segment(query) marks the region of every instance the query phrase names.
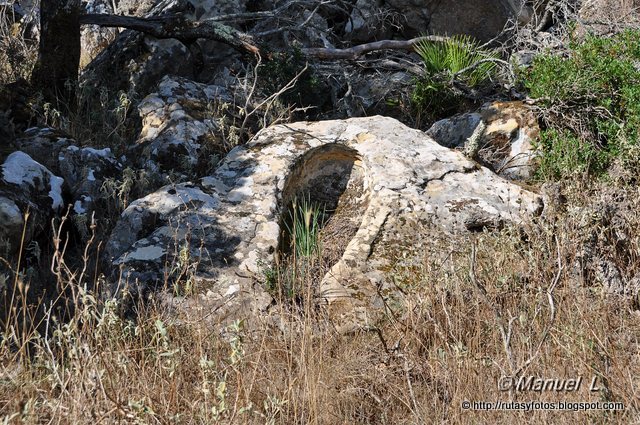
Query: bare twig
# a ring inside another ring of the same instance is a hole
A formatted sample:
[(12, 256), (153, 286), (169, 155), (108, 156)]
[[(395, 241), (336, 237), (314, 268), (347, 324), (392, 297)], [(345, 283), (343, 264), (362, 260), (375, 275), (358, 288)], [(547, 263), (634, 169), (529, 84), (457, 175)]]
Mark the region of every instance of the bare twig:
[(492, 309), (496, 318), (501, 336), (505, 353), (508, 361), (511, 372), (511, 376), (515, 378), (525, 371), (528, 366), (536, 359), (548, 338), (549, 334), (555, 323), (557, 312), (553, 294), (560, 280), (563, 269), (559, 243), (556, 239), (557, 251), (557, 271), (551, 283), (546, 291), (547, 299), (549, 307), (549, 320), (544, 329), (542, 336), (538, 342), (534, 351), (526, 361), (517, 367), (513, 355), (511, 347), (511, 342), (513, 327), (516, 318), (512, 317), (505, 323), (502, 312), (497, 308), (495, 304), (489, 300), (486, 289), (478, 280), (476, 276), (476, 255), (477, 251), (476, 242), (473, 242), (470, 263), (469, 278), (484, 302)]
[[(258, 60), (254, 69), (253, 81), (245, 101), (245, 104), (241, 111), (244, 115), (243, 121), (240, 127), (240, 135), (244, 134), (249, 118), (264, 107), (268, 113), (268, 111), (275, 100), (287, 91), (294, 87), (298, 80), (307, 70), (309, 66), (307, 62), (304, 67), (304, 68), (297, 73), (292, 79), (275, 93), (271, 94), (257, 105), (249, 110), (249, 106), (255, 93), (258, 79), (258, 70), (262, 63), (262, 59), (260, 55), (258, 55)], [(266, 127), (267, 123), (265, 122), (263, 126)]]
[(512, 371), (515, 370), (515, 364), (510, 346), (513, 320), (512, 319), (508, 321), (507, 329), (505, 329), (505, 325), (502, 313), (497, 307), (496, 304), (490, 301), (485, 286), (476, 278), (477, 247), (475, 239), (472, 244), (469, 274), (469, 279), (476, 289), (483, 301), (492, 309), (498, 323), (498, 327), (502, 338), (504, 349)]
[(466, 73), (475, 69), (481, 65), (485, 63), (494, 63), (502, 65), (506, 69), (509, 74), (509, 81), (512, 85), (515, 81), (515, 74), (512, 65), (508, 62), (504, 60), (496, 58), (486, 58), (480, 60), (465, 68), (455, 73), (451, 77), (451, 83), (453, 84), (454, 80), (459, 79), (457, 78)]
[(424, 36), (406, 40), (383, 40), (375, 42), (362, 44), (349, 48), (342, 49), (326, 48), (306, 48), (301, 50), (304, 55), (318, 59), (327, 59), (331, 60), (346, 59), (355, 59), (367, 53), (380, 50), (413, 50), (415, 45), (422, 41), (445, 41), (449, 37), (435, 36)]

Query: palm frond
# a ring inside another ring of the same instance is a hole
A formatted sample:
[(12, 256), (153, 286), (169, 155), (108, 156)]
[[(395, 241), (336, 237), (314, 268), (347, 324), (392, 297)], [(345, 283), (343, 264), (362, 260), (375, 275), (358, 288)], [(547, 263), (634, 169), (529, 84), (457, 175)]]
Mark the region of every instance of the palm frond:
[(444, 73), (449, 78), (463, 70), (468, 70), (460, 76), (470, 87), (477, 86), (491, 77), (496, 65), (491, 59), (497, 58), (497, 53), (481, 48), (478, 42), (466, 35), (455, 35), (443, 41), (434, 41), (422, 40), (416, 44), (415, 50), (421, 58), (426, 71), (429, 76), (433, 77)]

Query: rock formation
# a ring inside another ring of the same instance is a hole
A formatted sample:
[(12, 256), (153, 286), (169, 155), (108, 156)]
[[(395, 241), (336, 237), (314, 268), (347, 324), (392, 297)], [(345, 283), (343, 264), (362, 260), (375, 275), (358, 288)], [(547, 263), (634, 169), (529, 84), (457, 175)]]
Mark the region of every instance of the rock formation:
[(336, 263), (318, 285), (318, 295), (328, 303), (334, 317), (345, 330), (364, 323), (376, 291), (385, 260), (379, 251), (393, 247), (400, 249), (412, 238), (413, 226), (428, 225), (452, 233), (497, 228), (540, 212), (542, 205), (539, 197), (503, 179), (452, 150), (439, 145), (423, 133), (405, 126), (393, 119), (377, 116), (367, 118), (281, 125), (262, 130), (250, 143), (232, 150), (213, 174), (196, 182), (167, 186), (131, 204), (124, 212), (107, 243), (106, 254), (119, 288), (147, 289), (151, 286), (171, 285), (177, 279), (189, 275), (202, 292), (200, 299), (208, 310), (229, 318), (246, 318), (271, 306), (270, 296), (262, 285), (266, 269), (273, 266), (282, 247), (283, 221), (287, 209), (295, 198), (306, 197), (331, 211), (350, 233)]

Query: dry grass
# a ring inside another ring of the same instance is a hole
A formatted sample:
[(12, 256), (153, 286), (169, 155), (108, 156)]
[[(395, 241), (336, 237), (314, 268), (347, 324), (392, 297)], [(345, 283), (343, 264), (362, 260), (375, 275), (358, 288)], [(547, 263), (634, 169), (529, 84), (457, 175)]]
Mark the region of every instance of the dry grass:
[(28, 79), (37, 56), (37, 40), (28, 39), (26, 32), (30, 29), (20, 21), (16, 22), (16, 17), (13, 13), (10, 6), (6, 7), (0, 7), (0, 85), (11, 83), (21, 78)]
[[(52, 317), (35, 332), (21, 332), (25, 322), (16, 317), (7, 324), (1, 349), (0, 414), (10, 422), (39, 423), (306, 423), (329, 424), (356, 423), (512, 423), (516, 420), (532, 423), (639, 423), (640, 402), (640, 315), (638, 298), (608, 295), (582, 252), (588, 241), (598, 247), (598, 254), (617, 264), (625, 278), (639, 274), (640, 241), (637, 188), (568, 191), (570, 209), (548, 222), (456, 240), (431, 233), (427, 250), (399, 253), (389, 274), (402, 291), (388, 301), (389, 312), (377, 331), (338, 335), (320, 312), (311, 308), (291, 309), (284, 302), (279, 309), (287, 325), (277, 328), (267, 324), (248, 331), (241, 322), (221, 330), (172, 314), (150, 302), (138, 308), (136, 323), (118, 316), (116, 301), (100, 303), (74, 283), (76, 314), (67, 324), (58, 323)], [(463, 411), (460, 404), (464, 401), (611, 401), (624, 403), (625, 411), (555, 412), (547, 411), (519, 412)], [(500, 392), (497, 387), (499, 377), (515, 374), (548, 378), (584, 378), (580, 392)], [(613, 194), (631, 204), (604, 228), (598, 210)], [(554, 319), (547, 294), (554, 282), (553, 299)], [(592, 377), (596, 377), (600, 391), (589, 392)], [(300, 287), (313, 288), (313, 282), (300, 282)]]
[[(387, 300), (386, 315), (375, 331), (338, 335), (321, 310), (308, 301), (295, 308), (284, 298), (277, 309), (285, 325), (275, 328), (267, 317), (262, 325), (247, 330), (241, 322), (221, 329), (170, 311), (151, 301), (135, 309), (136, 322), (122, 317), (117, 300), (97, 300), (94, 278), (57, 262), (59, 293), (68, 294), (76, 312), (65, 319), (49, 301), (28, 306), (29, 281), (0, 273), (0, 287), (14, 295), (8, 297), (0, 344), (0, 416), (5, 423), (104, 424), (118, 423), (163, 424), (252, 423), (261, 424), (329, 424), (516, 423), (640, 423), (640, 301), (638, 294), (610, 295), (611, 274), (602, 273), (602, 264), (615, 265), (623, 283), (640, 276), (640, 200), (637, 186), (610, 183), (568, 188), (566, 211), (518, 229), (453, 238), (428, 229), (416, 229), (416, 238), (428, 241), (422, 250), (412, 249), (410, 240), (404, 250), (385, 254), (394, 262), (387, 273), (400, 289)], [(517, 412), (465, 411), (460, 406), (463, 401), (611, 401), (624, 403), (625, 411), (554, 412), (550, 411)], [(584, 378), (580, 392), (500, 392), (497, 380), (510, 375), (549, 378)], [(6, 28), (0, 28), (0, 85), (29, 72), (4, 59), (10, 42)], [(310, 277), (295, 284), (309, 301), (318, 283)], [(17, 47), (30, 57), (15, 64), (29, 64), (35, 53), (32, 47)], [(122, 106), (114, 124), (123, 128), (128, 111)], [(588, 385), (595, 376), (600, 390), (591, 392)]]

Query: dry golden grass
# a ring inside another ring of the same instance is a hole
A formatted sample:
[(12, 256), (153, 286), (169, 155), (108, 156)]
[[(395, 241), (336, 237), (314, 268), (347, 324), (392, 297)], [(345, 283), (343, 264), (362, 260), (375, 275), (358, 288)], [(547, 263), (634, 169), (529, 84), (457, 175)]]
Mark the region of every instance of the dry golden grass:
[[(76, 273), (62, 275), (58, 283), (76, 306), (74, 317), (63, 322), (55, 319), (56, 310), (43, 305), (34, 323), (25, 316), (27, 283), (0, 275), (0, 286), (19, 288), (10, 302), (0, 341), (0, 417), (5, 423), (100, 424), (124, 423), (163, 424), (255, 423), (260, 424), (360, 424), (603, 423), (640, 423), (640, 300), (637, 295), (608, 295), (595, 263), (602, 259), (616, 265), (624, 282), (640, 275), (640, 195), (637, 187), (609, 183), (567, 189), (568, 203), (566, 212), (504, 231), (455, 238), (439, 235), (430, 229), (415, 229), (428, 242), (423, 250), (412, 249), (408, 240), (405, 251), (387, 253), (394, 262), (387, 275), (402, 289), (387, 301), (387, 314), (374, 331), (338, 335), (324, 315), (308, 301), (294, 309), (285, 298), (277, 309), (285, 324), (275, 328), (270, 321), (249, 330), (240, 322), (225, 328), (211, 326), (149, 302), (136, 308), (136, 322), (123, 318), (116, 300), (98, 301), (92, 291), (84, 290)], [(610, 401), (624, 403), (624, 411), (555, 412), (542, 410), (529, 412), (465, 411), (463, 401), (506, 401)], [(20, 35), (11, 35), (10, 28), (0, 28), (0, 85), (26, 75), (35, 56), (34, 46), (20, 46)], [(579, 392), (501, 392), (497, 386), (501, 376), (584, 379)], [(288, 287), (305, 288), (304, 300), (311, 299), (317, 282), (303, 280)], [(121, 112), (113, 127), (125, 125), (127, 99), (121, 99)], [(591, 392), (588, 385), (595, 376), (600, 390)], [(113, 123), (103, 118), (105, 129)]]
[[(265, 324), (249, 331), (240, 322), (221, 331), (149, 304), (138, 308), (136, 323), (119, 317), (115, 300), (100, 304), (88, 293), (76, 288), (77, 313), (69, 323), (61, 324), (52, 320), (37, 333), (20, 331), (25, 322), (15, 318), (7, 326), (1, 348), (0, 416), (10, 423), (217, 423), (322, 424), (515, 423), (640, 423), (640, 315), (638, 298), (607, 295), (589, 266), (578, 266), (584, 241), (596, 239), (597, 251), (618, 264), (624, 278), (637, 274), (640, 242), (637, 188), (569, 191), (569, 211), (544, 222), (526, 224), (523, 228), (456, 239), (430, 236), (426, 251), (399, 253), (389, 274), (403, 291), (388, 301), (389, 312), (376, 331), (341, 335), (334, 332), (322, 313), (308, 307), (295, 311), (282, 303), (280, 311), (288, 325), (278, 328)], [(465, 411), (460, 406), (463, 401), (506, 401), (623, 402), (625, 411), (554, 412), (550, 411), (515, 412)], [(504, 375), (535, 376), (546, 378), (584, 378), (579, 392), (500, 392), (496, 383)], [(604, 226), (596, 211), (613, 193), (631, 207), (612, 224)], [(592, 378), (597, 377), (598, 391), (588, 391)], [(300, 287), (313, 288), (312, 282), (300, 282)], [(626, 243), (620, 247), (622, 230)]]

